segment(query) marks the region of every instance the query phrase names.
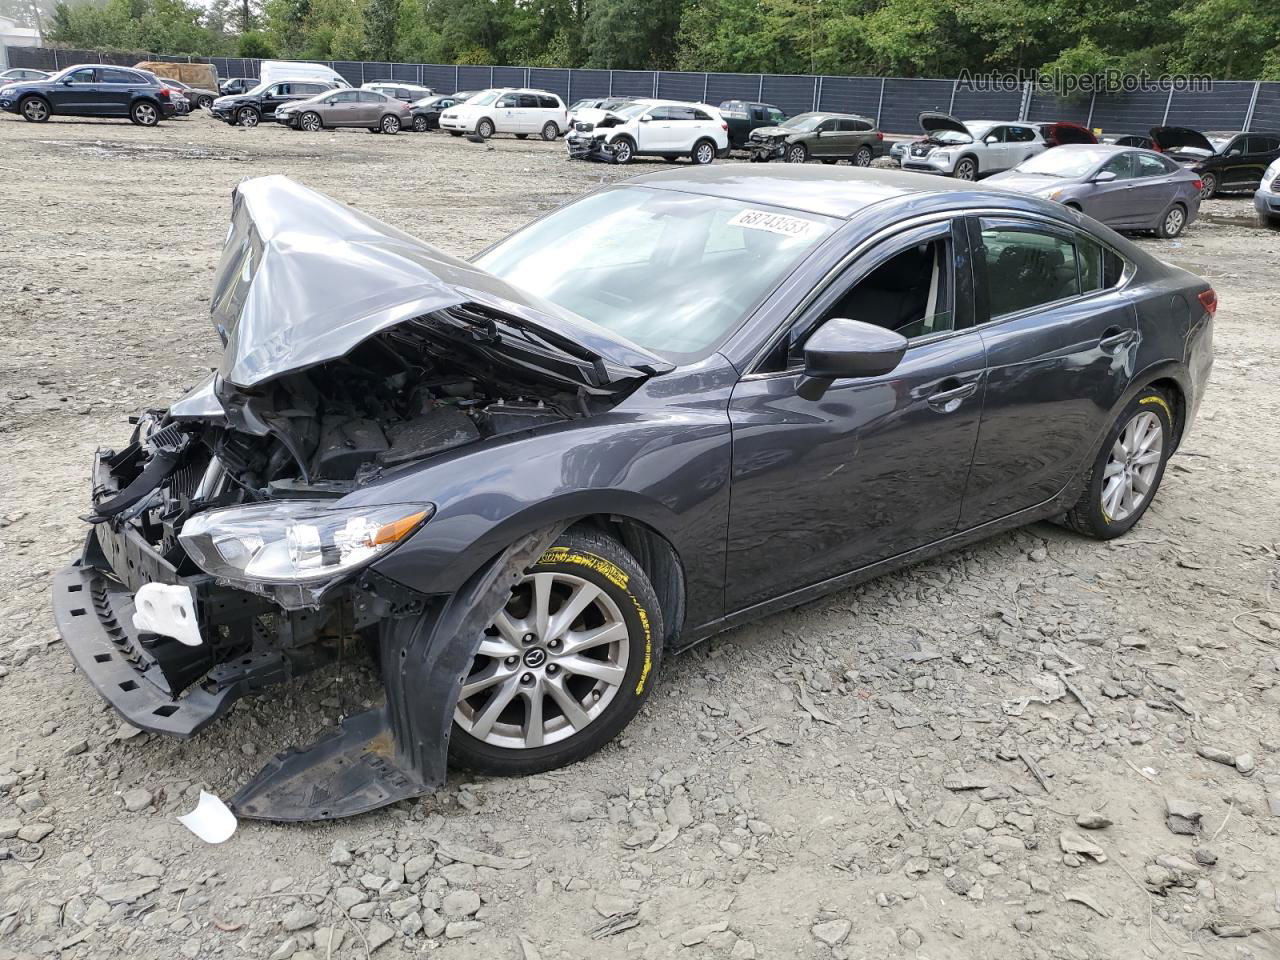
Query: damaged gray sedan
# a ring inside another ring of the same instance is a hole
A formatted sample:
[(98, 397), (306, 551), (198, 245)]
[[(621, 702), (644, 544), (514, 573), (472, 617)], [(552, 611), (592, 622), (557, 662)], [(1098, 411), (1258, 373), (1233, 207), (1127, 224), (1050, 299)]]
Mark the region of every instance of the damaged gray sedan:
[(379, 666), (386, 700), (308, 746), (278, 754), (231, 801), (240, 817), (308, 821), (356, 814), (438, 787), (450, 763), (490, 774), (529, 774), (581, 760), (617, 735), (652, 693), (662, 657), (720, 631), (1019, 524), (1056, 516), (1091, 537), (1118, 537), (1139, 521), (1196, 412), (1210, 368), (1214, 291), (1083, 216), (1044, 200), (896, 172), (739, 166), (666, 171), (600, 189), (523, 228), (467, 263), (280, 176), (240, 184), (211, 303), (224, 353), (216, 373), (173, 405), (141, 414), (129, 444), (96, 454), (89, 532), (81, 557), (54, 578), (54, 619), (81, 671), (128, 722), (160, 734), (192, 736), (236, 702), (362, 648)]

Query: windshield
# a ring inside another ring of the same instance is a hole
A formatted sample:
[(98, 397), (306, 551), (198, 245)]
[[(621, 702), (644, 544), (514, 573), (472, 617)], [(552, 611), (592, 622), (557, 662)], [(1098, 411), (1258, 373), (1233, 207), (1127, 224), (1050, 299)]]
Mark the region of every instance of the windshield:
[(622, 118), (629, 119), (634, 118), (645, 112), (653, 106), (647, 103), (626, 103), (609, 111)]
[(778, 125), (782, 127), (799, 132), (807, 132), (812, 130), (826, 118), (822, 115), (812, 114), (808, 114), (790, 118)]
[(468, 104), (479, 105), (483, 106), (491, 104), (498, 98), (498, 93), (496, 92), (485, 92), (473, 97), (467, 101)]
[(508, 282), (610, 330), (675, 363), (689, 363), (711, 354), (740, 324), (754, 307), (816, 246), (832, 232), (834, 220), (737, 200), (637, 187), (619, 187), (593, 194), (558, 210), (494, 246), (475, 260), (477, 265)]
[(1018, 173), (1034, 174), (1065, 178), (1073, 178), (1082, 176), (1109, 157), (1115, 155), (1113, 151), (1084, 149), (1078, 150), (1061, 147), (1040, 153), (1026, 160), (1015, 168)]

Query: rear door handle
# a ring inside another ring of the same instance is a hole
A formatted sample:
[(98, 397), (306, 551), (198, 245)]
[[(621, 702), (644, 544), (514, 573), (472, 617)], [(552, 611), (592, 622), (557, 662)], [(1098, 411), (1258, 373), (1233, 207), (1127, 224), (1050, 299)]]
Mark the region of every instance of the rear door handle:
[(1107, 352), (1113, 352), (1133, 342), (1137, 336), (1137, 332), (1132, 329), (1109, 328), (1099, 341), (1099, 348)]
[(977, 391), (978, 381), (972, 381), (967, 383), (936, 392), (927, 398), (928, 405), (937, 412), (950, 413), (958, 409), (964, 400), (971, 396)]

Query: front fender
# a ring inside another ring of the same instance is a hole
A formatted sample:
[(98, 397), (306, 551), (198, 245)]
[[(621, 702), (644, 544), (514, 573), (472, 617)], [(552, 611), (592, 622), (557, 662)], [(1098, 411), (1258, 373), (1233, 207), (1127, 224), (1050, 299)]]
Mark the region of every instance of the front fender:
[[(523, 535), (590, 516), (619, 516), (640, 522), (667, 539), (679, 557), (686, 576), (686, 624), (697, 625), (722, 616), (725, 537), (729, 507), (730, 433), (726, 409), (729, 389), (736, 376), (725, 360), (717, 376), (725, 385), (712, 387), (690, 406), (630, 409), (630, 400), (608, 413), (520, 435), (508, 435), (462, 448), (380, 480), (344, 499), (344, 506), (431, 501), (437, 511), (421, 530), (375, 565), (376, 572), (423, 594), (447, 594), (456, 591), (480, 568)], [(664, 388), (655, 388), (645, 396), (632, 396), (644, 408)]]

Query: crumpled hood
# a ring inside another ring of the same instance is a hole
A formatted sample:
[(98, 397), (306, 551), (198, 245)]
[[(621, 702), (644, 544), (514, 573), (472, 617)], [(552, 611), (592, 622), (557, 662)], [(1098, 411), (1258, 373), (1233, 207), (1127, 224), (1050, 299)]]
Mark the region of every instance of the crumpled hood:
[(937, 132), (948, 130), (960, 133), (972, 140), (974, 136), (964, 123), (949, 115), (936, 112), (924, 112), (919, 115), (918, 122), (923, 132), (930, 136)]
[(1213, 155), (1216, 151), (1211, 142), (1200, 132), (1189, 128), (1172, 126), (1153, 127), (1149, 132), (1152, 140), (1164, 152), (1176, 152), (1180, 150), (1190, 150), (1203, 151), (1208, 155)]
[(750, 132), (750, 136), (766, 139), (773, 139), (781, 137), (788, 137), (796, 134), (799, 132), (779, 125), (753, 128)]
[(244, 181), (233, 192), (232, 224), (216, 275), (211, 314), (225, 348), (218, 374), (230, 383), (243, 388), (340, 357), (374, 335), (410, 319), (469, 303), (492, 311), (556, 347), (594, 365), (599, 379), (606, 382), (670, 371), (672, 365), (635, 344), (388, 225), (278, 174)]

